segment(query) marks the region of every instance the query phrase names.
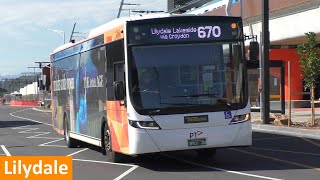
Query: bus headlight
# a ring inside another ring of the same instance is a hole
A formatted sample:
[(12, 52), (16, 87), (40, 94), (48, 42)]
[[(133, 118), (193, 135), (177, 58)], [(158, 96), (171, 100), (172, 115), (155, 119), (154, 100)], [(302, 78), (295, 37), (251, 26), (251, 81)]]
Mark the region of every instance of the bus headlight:
[(240, 115), (235, 115), (231, 122), (230, 123), (230, 124), (234, 124), (241, 123), (251, 120), (251, 115), (249, 112), (248, 114)]
[(154, 121), (137, 121), (129, 120), (129, 124), (133, 127), (135, 128), (146, 129), (161, 129), (159, 125)]

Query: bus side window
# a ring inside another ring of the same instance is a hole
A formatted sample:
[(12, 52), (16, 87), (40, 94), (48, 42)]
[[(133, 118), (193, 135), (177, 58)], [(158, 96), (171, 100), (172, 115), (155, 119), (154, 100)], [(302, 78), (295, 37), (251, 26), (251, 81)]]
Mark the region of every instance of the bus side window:
[[(118, 63), (114, 63), (114, 81), (113, 85), (114, 95), (116, 100), (121, 100), (125, 99), (125, 75), (124, 66), (124, 62), (116, 62)], [(124, 104), (119, 104), (126, 106), (126, 105), (125, 101)]]
[(116, 62), (118, 63), (114, 63), (114, 81), (121, 81), (125, 82), (125, 75), (124, 66), (124, 62)]

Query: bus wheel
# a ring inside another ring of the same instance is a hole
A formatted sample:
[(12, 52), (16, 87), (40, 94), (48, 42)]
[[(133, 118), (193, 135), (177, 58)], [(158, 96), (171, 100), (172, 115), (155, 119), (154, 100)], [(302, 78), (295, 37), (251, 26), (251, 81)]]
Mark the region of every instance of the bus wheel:
[(110, 130), (107, 123), (105, 123), (104, 126), (103, 130), (102, 143), (102, 154), (105, 155), (106, 155), (108, 161), (115, 162), (121, 162), (122, 160), (122, 154), (120, 154), (114, 151), (112, 151), (112, 142), (111, 138), (112, 138)]
[(197, 155), (199, 159), (204, 160), (211, 159), (215, 156), (216, 152), (216, 149), (215, 148), (211, 148), (209, 149), (201, 149), (197, 150)]
[(64, 138), (66, 142), (68, 148), (74, 148), (78, 146), (78, 141), (70, 137), (68, 121), (67, 117), (65, 115), (64, 121), (64, 125), (63, 123), (64, 129)]

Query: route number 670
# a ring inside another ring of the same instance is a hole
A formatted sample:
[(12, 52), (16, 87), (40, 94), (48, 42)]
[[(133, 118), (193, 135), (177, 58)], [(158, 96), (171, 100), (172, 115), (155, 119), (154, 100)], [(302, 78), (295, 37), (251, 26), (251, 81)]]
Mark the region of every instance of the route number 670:
[(221, 28), (218, 26), (202, 26), (198, 27), (198, 37), (202, 39), (205, 38), (210, 38), (211, 36), (216, 37), (220, 37), (221, 35)]

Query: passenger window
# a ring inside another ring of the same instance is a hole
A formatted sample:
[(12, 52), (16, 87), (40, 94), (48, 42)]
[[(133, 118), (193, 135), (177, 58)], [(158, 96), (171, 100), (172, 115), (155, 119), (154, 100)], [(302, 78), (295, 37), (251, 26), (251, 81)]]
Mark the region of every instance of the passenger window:
[(125, 73), (124, 66), (124, 62), (117, 62), (119, 63), (114, 63), (114, 81), (123, 81), (124, 83), (125, 79)]

